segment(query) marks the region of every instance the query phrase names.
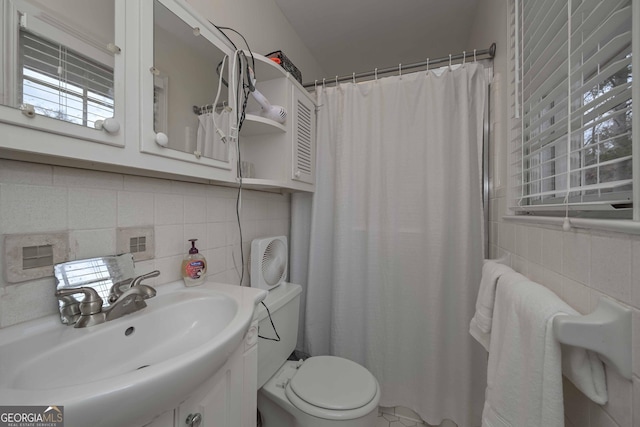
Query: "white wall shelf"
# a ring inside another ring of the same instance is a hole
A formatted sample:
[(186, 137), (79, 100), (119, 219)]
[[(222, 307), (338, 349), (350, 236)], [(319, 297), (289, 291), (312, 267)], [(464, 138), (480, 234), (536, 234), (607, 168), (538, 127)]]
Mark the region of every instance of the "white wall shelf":
[(249, 136), (271, 134), (285, 133), (287, 130), (285, 126), (272, 120), (253, 114), (247, 114), (241, 130), (240, 132), (241, 136)]
[[(260, 54), (254, 52), (253, 57), (255, 61), (255, 67), (254, 71), (257, 82), (266, 81), (279, 78), (286, 77), (288, 73), (279, 65), (270, 59)], [(251, 57), (248, 51), (244, 51), (248, 61), (251, 61)]]

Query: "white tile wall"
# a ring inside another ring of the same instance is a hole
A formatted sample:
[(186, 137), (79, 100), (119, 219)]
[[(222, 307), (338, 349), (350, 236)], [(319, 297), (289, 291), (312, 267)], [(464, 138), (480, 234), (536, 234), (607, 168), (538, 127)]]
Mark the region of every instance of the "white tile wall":
[(633, 312), (633, 381), (621, 377), (610, 368), (606, 367), (609, 403), (602, 406), (593, 403), (583, 395), (569, 382), (565, 380), (565, 413), (568, 425), (578, 427), (640, 427), (640, 238), (626, 234), (574, 229), (565, 233), (560, 227), (506, 222), (500, 216), (504, 214), (504, 197), (497, 197), (494, 190), (491, 202), (498, 210), (490, 218), (490, 230), (498, 230), (497, 236), (490, 232), (490, 255), (497, 258), (505, 253), (511, 253), (511, 266), (516, 270), (551, 289), (579, 312), (588, 313), (592, 311), (600, 298), (612, 298), (632, 308)]
[(570, 231), (563, 233), (563, 249), (562, 253), (563, 267), (563, 274), (568, 277), (584, 284), (589, 284), (590, 280), (591, 248), (591, 236), (587, 233), (580, 231)]
[(592, 247), (591, 260), (592, 264), (597, 263), (597, 268), (591, 268), (591, 286), (596, 289), (619, 300), (626, 302), (631, 303), (631, 244), (628, 236), (622, 235), (606, 235), (594, 234), (591, 238)]
[[(8, 234), (69, 231), (69, 260), (116, 253), (116, 231), (117, 227), (152, 226), (155, 232), (155, 259), (136, 263), (137, 274), (157, 269), (161, 271), (161, 276), (149, 282), (155, 286), (180, 279), (180, 267), (183, 257), (190, 245), (187, 239), (198, 238), (197, 246), (207, 259), (209, 279), (238, 284), (240, 263), (239, 239), (235, 208), (236, 189), (231, 188), (21, 162), (0, 159), (0, 235)], [(0, 264), (0, 328), (54, 313), (58, 308), (53, 294), (55, 285), (52, 277), (18, 284), (8, 284), (3, 274), (5, 259)], [(290, 200), (289, 195), (244, 190), (242, 218), (245, 269), (248, 264), (250, 240), (255, 237), (284, 234), (288, 236)], [(244, 281), (250, 283), (245, 270)]]
[(13, 184), (0, 184), (0, 233), (4, 234), (51, 231), (61, 231), (67, 229), (68, 197), (68, 192), (66, 188)]

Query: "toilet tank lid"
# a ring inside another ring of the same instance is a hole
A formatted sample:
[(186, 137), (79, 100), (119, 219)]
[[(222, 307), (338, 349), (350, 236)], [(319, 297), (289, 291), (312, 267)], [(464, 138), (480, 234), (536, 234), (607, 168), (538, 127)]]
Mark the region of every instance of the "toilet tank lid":
[(351, 410), (365, 406), (375, 397), (378, 389), (375, 377), (364, 367), (352, 361), (343, 358), (332, 356), (316, 356), (306, 360), (298, 370), (289, 383), (291, 390), (301, 399), (313, 406), (331, 410)]
[[(270, 290), (267, 296), (263, 301), (264, 303), (272, 314), (277, 310), (297, 296), (301, 293), (302, 289), (300, 285), (288, 282), (284, 282), (275, 288)], [(254, 315), (254, 319), (261, 321), (267, 317), (267, 312), (262, 304), (257, 304)]]

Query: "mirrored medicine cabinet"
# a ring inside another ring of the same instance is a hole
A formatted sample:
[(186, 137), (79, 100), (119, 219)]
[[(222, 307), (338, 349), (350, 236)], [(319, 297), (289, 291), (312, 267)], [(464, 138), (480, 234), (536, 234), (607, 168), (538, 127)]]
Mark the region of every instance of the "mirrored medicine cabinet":
[[(219, 32), (210, 24), (199, 20), (195, 12), (186, 5), (178, 5), (170, 0), (149, 0), (141, 4), (142, 33), (152, 37), (142, 37), (141, 59), (142, 81), (142, 115), (143, 151), (182, 160), (231, 170), (233, 153), (230, 135), (235, 119), (235, 109), (229, 98), (230, 65), (234, 51), (222, 41)], [(151, 46), (145, 46), (145, 40), (153, 41)], [(148, 21), (147, 16), (153, 16), (152, 22)]]
[(58, 0), (54, 2), (43, 0), (2, 0), (0, 11), (0, 44), (5, 52), (0, 59), (0, 121), (74, 137), (115, 145), (123, 145), (124, 107), (123, 99), (124, 73), (120, 47), (123, 43), (123, 19), (118, 19), (124, 13), (122, 0)]
[(184, 0), (0, 0), (0, 45), (4, 52), (0, 61), (0, 157), (26, 161), (37, 161), (68, 166), (208, 183), (237, 184), (238, 135), (241, 139), (242, 159), (247, 166), (243, 179), (245, 187), (273, 191), (314, 191), (315, 101), (283, 68), (264, 56), (254, 53), (256, 88), (275, 105), (281, 105), (289, 112), (286, 122), (281, 124), (262, 116), (260, 108), (253, 98), (249, 97), (244, 125), (238, 131), (235, 89), (232, 70), (235, 50), (225, 35)]

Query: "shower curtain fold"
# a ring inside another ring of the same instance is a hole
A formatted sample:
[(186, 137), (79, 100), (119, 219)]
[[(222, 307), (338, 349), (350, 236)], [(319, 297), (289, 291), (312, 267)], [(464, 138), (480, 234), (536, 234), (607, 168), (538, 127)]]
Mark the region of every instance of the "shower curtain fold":
[(318, 139), (316, 191), (313, 198), (304, 336), (304, 349), (312, 355), (333, 354), (364, 364), (378, 379), (382, 392), (381, 406), (405, 406), (417, 412), (427, 423), (438, 424), (444, 419), (451, 419), (461, 427), (479, 426), (484, 394), (486, 363), (480, 346), (467, 334), (481, 275), (483, 252), (483, 216), (481, 194), (481, 162), (483, 119), (487, 84), (481, 64), (468, 64), (457, 68), (395, 76), (358, 84), (347, 83), (327, 89), (319, 87)]

